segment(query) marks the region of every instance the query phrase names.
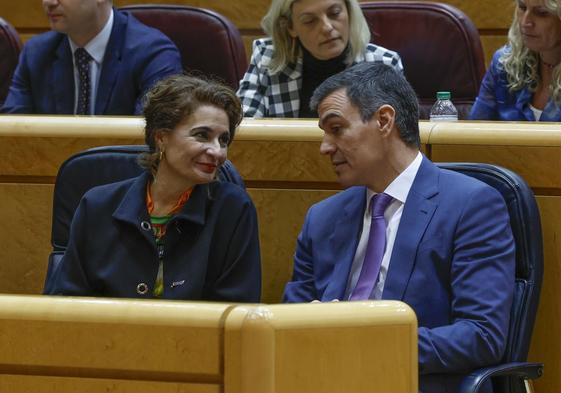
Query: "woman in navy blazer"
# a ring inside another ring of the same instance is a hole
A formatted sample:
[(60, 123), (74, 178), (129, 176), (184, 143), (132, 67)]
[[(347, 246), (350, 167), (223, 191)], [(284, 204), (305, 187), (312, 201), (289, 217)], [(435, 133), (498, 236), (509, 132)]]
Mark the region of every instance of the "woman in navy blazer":
[(216, 83), (178, 74), (160, 82), (147, 94), (144, 112), (146, 120), (145, 138), (150, 150), (138, 160), (148, 170), (139, 177), (94, 188), (83, 197), (73, 219), (68, 247), (50, 294), (97, 296), (255, 302), (260, 300), (261, 273), (257, 221), (255, 207), (244, 189), (232, 183), (215, 181), (217, 169), (225, 161), (228, 147), (242, 118), (240, 101), (230, 89)]

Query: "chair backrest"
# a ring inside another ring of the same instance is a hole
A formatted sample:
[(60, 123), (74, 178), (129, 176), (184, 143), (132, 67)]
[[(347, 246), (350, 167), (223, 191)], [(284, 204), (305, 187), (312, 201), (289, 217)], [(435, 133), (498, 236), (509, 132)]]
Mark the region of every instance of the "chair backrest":
[(370, 28), (373, 43), (398, 52), (402, 59), (406, 76), (418, 95), (421, 119), (428, 119), (431, 106), (436, 101), (436, 91), (451, 91), (452, 99), (458, 110), (460, 119), (466, 119), (473, 103), (478, 94), (480, 84), (485, 72), (485, 62), (479, 34), (471, 20), (462, 12), (451, 5), (421, 1), (379, 1), (360, 4)]
[(18, 58), (22, 45), (21, 41), (17, 32), (8, 22), (1, 18), (0, 19), (0, 98), (0, 106), (1, 108), (6, 98), (12, 80), (12, 76), (18, 62)]
[[(107, 146), (89, 149), (72, 156), (63, 163), (58, 172), (54, 188), (52, 229), (51, 238), (52, 252), (50, 256), (45, 283), (45, 289), (51, 284), (51, 279), (68, 243), (70, 226), (75, 211), (83, 195), (92, 187), (119, 181), (140, 175), (144, 170), (137, 164), (137, 158), (140, 153), (148, 151), (146, 145), (127, 145), (125, 146)], [(227, 160), (220, 168), (218, 174), (219, 181), (227, 181), (245, 187), (242, 179), (237, 170), (231, 162)]]
[(189, 72), (201, 73), (207, 76), (218, 78), (236, 90), (239, 83), (248, 66), (244, 45), (239, 30), (225, 17), (215, 12), (206, 9), (189, 6), (177, 5), (130, 5), (119, 8), (122, 11), (126, 11), (130, 13), (143, 23), (161, 31), (171, 39), (178, 48), (182, 58), (183, 68)]
[(508, 335), (507, 348), (503, 358), (503, 363), (526, 361), (538, 306), (543, 273), (543, 249), (540, 216), (533, 193), (523, 179), (512, 171), (496, 166), (485, 164), (451, 163), (440, 163), (439, 167), (459, 172), (478, 179), (496, 189), (503, 197), (507, 206), (516, 249), (516, 279), (515, 290)]

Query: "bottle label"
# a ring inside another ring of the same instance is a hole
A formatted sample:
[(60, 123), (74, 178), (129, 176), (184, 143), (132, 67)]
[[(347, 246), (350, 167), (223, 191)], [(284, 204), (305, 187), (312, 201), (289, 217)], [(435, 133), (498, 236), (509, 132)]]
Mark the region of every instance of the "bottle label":
[(453, 121), (457, 121), (458, 119), (457, 115), (431, 115), (430, 117), (430, 121), (436, 122), (443, 121), (449, 121), (447, 122)]

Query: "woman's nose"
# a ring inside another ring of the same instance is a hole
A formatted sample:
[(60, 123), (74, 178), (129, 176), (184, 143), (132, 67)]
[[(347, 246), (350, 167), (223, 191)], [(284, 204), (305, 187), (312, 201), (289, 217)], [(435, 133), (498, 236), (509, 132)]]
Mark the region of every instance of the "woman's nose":
[(207, 149), (208, 154), (210, 154), (215, 157), (218, 157), (225, 156), (227, 148), (221, 145), (220, 141), (218, 139), (214, 139), (207, 144)]
[(523, 26), (528, 26), (532, 25), (532, 21), (533, 22), (530, 14), (528, 10), (525, 10), (521, 17), (521, 22)]
[(321, 26), (323, 31), (329, 33), (327, 32), (331, 32), (333, 29), (333, 27), (332, 22), (327, 15), (324, 15), (321, 20), (322, 24)]

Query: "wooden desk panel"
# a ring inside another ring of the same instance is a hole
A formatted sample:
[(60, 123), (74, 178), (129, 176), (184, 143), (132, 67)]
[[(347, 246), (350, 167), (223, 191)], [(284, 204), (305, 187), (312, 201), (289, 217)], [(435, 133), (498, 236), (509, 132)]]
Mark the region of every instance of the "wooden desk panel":
[[(0, 391), (14, 393), (132, 392), (195, 393), (286, 393), (320, 391), (324, 393), (335, 393), (351, 389), (356, 393), (370, 392), (374, 384), (387, 393), (417, 393), (417, 323), (414, 312), (402, 302), (348, 302), (321, 304), (263, 305), (234, 305), (218, 303), (31, 296), (0, 295)], [(359, 363), (354, 360), (357, 354), (361, 354)]]
[(521, 175), (534, 190), (535, 194), (550, 194), (561, 195), (561, 150), (561, 146), (508, 146), (486, 145), (433, 145), (432, 152), (432, 159), (436, 162), (458, 161), (488, 163), (505, 167)]
[(0, 227), (0, 247), (2, 251), (0, 258), (0, 293), (39, 294), (42, 290), (46, 272), (48, 258), (50, 251), (50, 231), (52, 215), (52, 184), (0, 183), (0, 216), (3, 223)]
[(0, 391), (4, 392), (19, 393), (96, 393), (104, 392), (121, 393), (221, 393), (223, 392), (221, 385), (216, 384), (201, 384), (126, 380), (94, 378), (52, 377), (47, 376), (13, 375), (2, 374), (0, 377)]
[(259, 226), (262, 264), (262, 303), (277, 303), (281, 301), (285, 284), (292, 278), (293, 257), (296, 245), (296, 240), (304, 220), (305, 214), (311, 205), (334, 194), (335, 190), (317, 190), (297, 189), (287, 190), (250, 188), (248, 191), (256, 206), (259, 219)]
[(0, 374), (28, 374), (77, 376), (97, 378), (138, 379), (177, 382), (220, 383), (222, 370), (222, 337), (223, 319), (229, 309), (228, 305), (216, 303), (195, 303), (113, 299), (60, 297), (56, 296), (30, 296), (0, 295)]
[(537, 319), (534, 329), (529, 356), (530, 361), (545, 362), (544, 376), (534, 383), (537, 393), (561, 391), (561, 374), (557, 370), (561, 370), (561, 336), (555, 332), (561, 332), (561, 292), (560, 288), (561, 278), (561, 229), (561, 196), (538, 196), (537, 200), (541, 215), (543, 235), (545, 264), (544, 269), (544, 278), (538, 311)]
[(269, 305), (247, 310), (234, 309), (228, 316), (225, 338), (225, 385), (232, 389), (229, 393), (247, 392), (272, 393), (312, 392), (333, 393), (346, 392), (363, 393), (372, 392), (372, 387), (376, 385), (376, 391), (387, 393), (418, 392), (417, 327), (416, 318), (412, 310), (403, 303), (388, 301), (370, 301), (312, 304)]

